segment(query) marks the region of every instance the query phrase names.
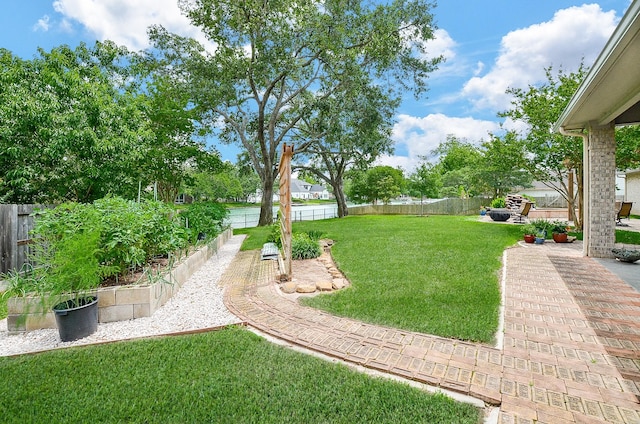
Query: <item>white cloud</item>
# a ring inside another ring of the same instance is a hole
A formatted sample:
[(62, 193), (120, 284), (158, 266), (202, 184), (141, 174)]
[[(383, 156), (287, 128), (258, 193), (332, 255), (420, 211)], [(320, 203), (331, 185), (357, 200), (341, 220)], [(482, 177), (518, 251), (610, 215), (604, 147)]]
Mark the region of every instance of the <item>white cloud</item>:
[(35, 25), (34, 24), (33, 30), (36, 31), (43, 30), (41, 31), (47, 32), (49, 29), (50, 23), (50, 18), (48, 15), (44, 15), (43, 17), (39, 19)]
[(476, 67), (473, 73), (475, 75), (473, 76), (477, 76), (480, 75), (483, 71), (485, 67), (485, 65), (482, 61), (478, 61), (476, 65)]
[(393, 166), (400, 166), (408, 172), (412, 171), (420, 161), (419, 156), (429, 156), (431, 151), (438, 147), (439, 143), (445, 142), (449, 134), (461, 139), (465, 139), (470, 142), (478, 142), (483, 139), (487, 139), (489, 132), (497, 132), (500, 128), (497, 122), (479, 120), (469, 117), (460, 118), (447, 116), (443, 114), (431, 114), (421, 118), (405, 115), (399, 115), (398, 120), (394, 127), (392, 138), (396, 143), (396, 149), (407, 150), (407, 156), (388, 156), (381, 159), (380, 163)]
[(451, 37), (447, 31), (443, 29), (436, 29), (434, 32), (434, 38), (425, 43), (427, 51), (430, 57), (444, 56), (446, 60), (451, 60), (456, 56), (455, 47), (456, 47), (456, 43)]
[(74, 21), (79, 23), (99, 40), (103, 41), (108, 39), (134, 50), (147, 48), (149, 43), (146, 31), (149, 26), (157, 24), (163, 25), (168, 31), (185, 36), (193, 37), (205, 44), (205, 39), (199, 30), (191, 25), (188, 19), (180, 11), (177, 0), (138, 0), (134, 1), (120, 0), (55, 0), (54, 9), (68, 21)]
[(578, 6), (557, 11), (551, 20), (510, 32), (502, 38), (500, 53), (493, 66), (486, 75), (473, 77), (464, 86), (462, 94), (470, 100), (477, 109), (491, 109), (499, 111), (509, 108), (509, 96), (504, 92), (510, 87), (524, 88), (531, 84), (535, 84), (545, 80), (544, 69), (550, 66), (557, 68), (561, 67), (568, 71), (575, 71), (584, 57), (584, 64), (590, 67), (617, 25), (615, 11), (605, 12), (596, 4)]
[(457, 77), (467, 76), (469, 67), (466, 60), (458, 56), (458, 44), (450, 35), (446, 30), (440, 28), (434, 31), (434, 39), (429, 40), (425, 43), (428, 54), (428, 58), (432, 58), (442, 56), (445, 60), (439, 64), (437, 69), (429, 75), (431, 81), (440, 80), (446, 80)]

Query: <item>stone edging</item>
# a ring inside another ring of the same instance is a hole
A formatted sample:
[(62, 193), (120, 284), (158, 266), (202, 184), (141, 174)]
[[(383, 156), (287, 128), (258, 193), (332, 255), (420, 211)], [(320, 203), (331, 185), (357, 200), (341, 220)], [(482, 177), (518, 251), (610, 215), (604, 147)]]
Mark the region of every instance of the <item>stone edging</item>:
[(332, 278), (326, 281), (310, 282), (289, 281), (278, 284), (278, 288), (283, 294), (288, 295), (296, 294), (297, 295), (305, 295), (316, 294), (319, 292), (330, 292), (342, 289), (351, 285), (349, 281), (336, 266), (331, 253), (331, 248), (333, 245), (333, 240), (325, 239), (320, 241), (322, 253), (318, 260), (322, 264), (323, 264)]
[[(194, 272), (198, 269), (230, 239), (233, 233), (231, 229), (227, 229), (206, 245), (199, 248), (168, 273), (159, 278), (158, 282), (150, 284), (107, 287), (98, 289), (99, 322), (102, 323), (127, 320), (150, 316), (173, 296)], [(7, 328), (10, 334), (47, 328), (56, 328), (55, 316), (51, 311), (43, 314), (34, 298), (13, 297), (9, 299), (8, 304)]]

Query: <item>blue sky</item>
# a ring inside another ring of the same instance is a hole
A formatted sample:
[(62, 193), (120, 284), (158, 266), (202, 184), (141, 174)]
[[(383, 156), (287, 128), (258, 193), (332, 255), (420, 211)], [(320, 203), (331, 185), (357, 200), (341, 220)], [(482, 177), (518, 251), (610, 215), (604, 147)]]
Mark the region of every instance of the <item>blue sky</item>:
[[(450, 134), (474, 142), (487, 138), (489, 132), (498, 132), (500, 127), (522, 129), (518, 124), (497, 117), (497, 113), (509, 108), (510, 98), (505, 92), (508, 87), (527, 87), (544, 81), (544, 68), (551, 66), (569, 71), (576, 70), (582, 59), (588, 67), (593, 63), (629, 5), (631, 0), (602, 0), (588, 3), (566, 0), (441, 0), (433, 12), (438, 29), (430, 48), (434, 55), (443, 54), (447, 59), (430, 78), (430, 90), (423, 98), (416, 100), (408, 94), (398, 113), (393, 138), (396, 144), (396, 154), (381, 159), (381, 163), (402, 167), (409, 172), (417, 165), (420, 155), (427, 155)], [(38, 46), (47, 50), (62, 44), (77, 45), (81, 40), (91, 44), (97, 40), (109, 39), (135, 50), (147, 47), (146, 27), (159, 22), (171, 31), (203, 40), (202, 36), (179, 12), (176, 0), (5, 0), (0, 18), (0, 46), (24, 58), (30, 58), (36, 54)], [(226, 146), (217, 146), (224, 159), (235, 161), (237, 149)]]

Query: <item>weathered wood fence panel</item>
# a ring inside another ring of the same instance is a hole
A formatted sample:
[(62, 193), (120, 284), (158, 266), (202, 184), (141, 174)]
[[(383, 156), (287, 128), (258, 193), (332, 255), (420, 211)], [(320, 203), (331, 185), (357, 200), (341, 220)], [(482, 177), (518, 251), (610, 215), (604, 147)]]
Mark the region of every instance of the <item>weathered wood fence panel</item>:
[(6, 204), (0, 204), (0, 273), (5, 273), (13, 269), (20, 269), (23, 265), (29, 261), (30, 247), (30, 233), (34, 225), (34, 218), (30, 216), (35, 209), (43, 206), (30, 204), (26, 205)]
[(385, 205), (371, 205), (348, 207), (349, 215), (424, 215), (428, 214), (437, 215), (471, 215), (478, 214), (481, 206), (489, 203), (488, 199), (480, 198), (470, 198), (466, 199), (452, 198), (439, 200), (434, 202), (421, 204)]

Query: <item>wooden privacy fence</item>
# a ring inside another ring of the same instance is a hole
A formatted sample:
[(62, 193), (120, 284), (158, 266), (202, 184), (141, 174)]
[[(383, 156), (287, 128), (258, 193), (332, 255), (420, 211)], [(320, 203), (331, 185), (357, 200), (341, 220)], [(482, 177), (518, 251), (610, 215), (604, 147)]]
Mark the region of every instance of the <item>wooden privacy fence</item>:
[(450, 198), (421, 204), (417, 203), (397, 205), (371, 205), (348, 207), (349, 215), (425, 215), (429, 214), (436, 215), (471, 215), (478, 214), (482, 205), (486, 206), (491, 202), (483, 198), (470, 198), (466, 199)]
[(29, 235), (34, 225), (34, 219), (31, 215), (36, 208), (40, 208), (43, 206), (30, 204), (26, 205), (6, 204), (0, 204), (0, 273), (5, 273), (13, 269), (19, 270), (24, 264), (29, 262), (30, 244), (31, 240)]

